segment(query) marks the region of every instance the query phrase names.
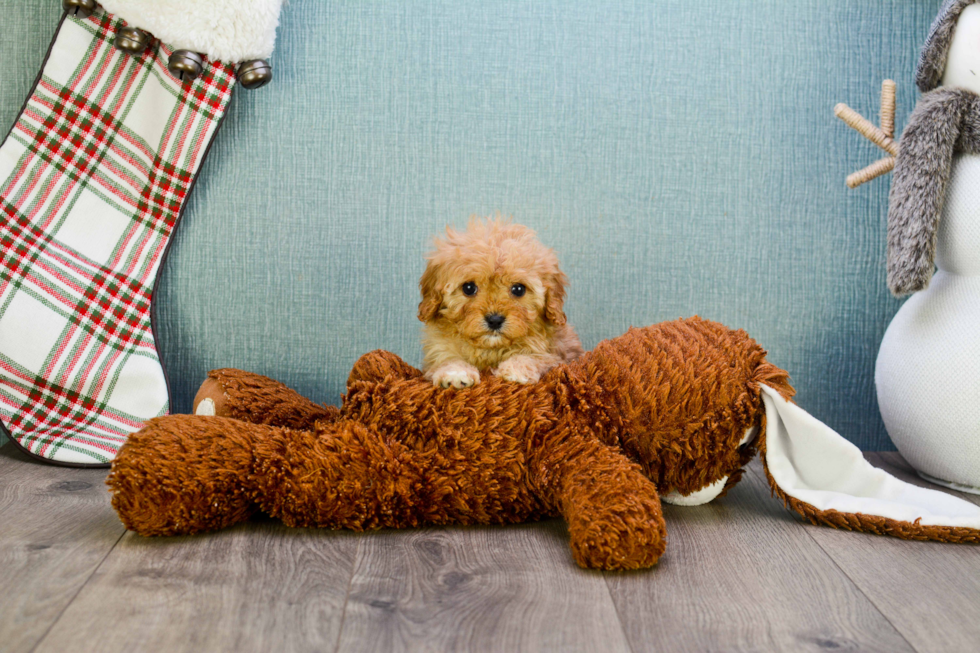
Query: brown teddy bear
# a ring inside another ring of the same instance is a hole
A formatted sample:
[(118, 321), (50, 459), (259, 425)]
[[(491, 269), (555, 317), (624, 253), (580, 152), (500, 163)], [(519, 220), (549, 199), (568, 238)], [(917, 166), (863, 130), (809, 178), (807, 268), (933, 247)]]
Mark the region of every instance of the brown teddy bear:
[[(261, 511), (291, 526), (364, 529), (417, 527), (422, 525), (516, 523), (560, 514), (568, 523), (574, 559), (585, 568), (632, 569), (653, 566), (664, 551), (667, 534), (659, 497), (669, 497), (679, 503), (699, 503), (721, 495), (738, 482), (745, 464), (766, 445), (767, 420), (780, 420), (779, 433), (785, 435), (783, 415), (810, 417), (788, 401), (794, 392), (785, 372), (765, 360), (766, 352), (744, 332), (696, 318), (636, 329), (604, 343), (574, 362), (553, 368), (535, 385), (519, 385), (487, 374), (476, 387), (460, 390), (435, 388), (420, 372), (392, 354), (378, 350), (362, 357), (351, 371), (342, 408), (318, 406), (274, 380), (237, 370), (214, 370), (202, 387), (194, 404), (212, 403), (215, 416), (171, 416), (155, 419), (128, 440), (113, 463), (108, 479), (114, 507), (126, 527), (144, 535), (190, 534), (227, 527)], [(812, 521), (921, 539), (978, 540), (980, 516), (959, 505), (950, 526), (933, 526), (886, 511), (885, 517), (842, 513), (813, 494), (805, 481), (781, 470), (796, 493), (786, 492), (769, 476), (775, 492)]]

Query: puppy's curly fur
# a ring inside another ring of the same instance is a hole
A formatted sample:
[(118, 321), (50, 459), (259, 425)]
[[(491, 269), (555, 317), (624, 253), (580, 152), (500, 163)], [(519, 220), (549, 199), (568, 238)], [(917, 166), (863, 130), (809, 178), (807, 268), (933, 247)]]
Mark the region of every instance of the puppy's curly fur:
[(481, 370), (489, 370), (506, 380), (526, 384), (537, 382), (543, 373), (560, 363), (573, 360), (584, 352), (578, 337), (567, 321), (563, 309), (567, 276), (560, 270), (555, 252), (541, 245), (532, 229), (498, 218), (472, 218), (465, 232), (448, 228), (445, 239), (435, 238), (435, 250), (427, 256), (428, 263), (420, 281), (421, 296), (418, 318), (425, 323), (424, 348), (425, 376), (438, 386), (462, 388), (478, 384)]

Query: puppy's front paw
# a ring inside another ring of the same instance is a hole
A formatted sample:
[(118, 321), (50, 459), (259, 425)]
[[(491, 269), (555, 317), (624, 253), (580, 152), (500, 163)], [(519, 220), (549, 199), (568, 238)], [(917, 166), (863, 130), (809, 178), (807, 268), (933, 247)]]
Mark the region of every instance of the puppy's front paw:
[(523, 384), (531, 384), (536, 383), (540, 380), (541, 374), (541, 366), (540, 362), (532, 357), (524, 355), (517, 355), (507, 359), (492, 371), (496, 376), (500, 377), (507, 381)]
[(475, 385), (479, 382), (480, 378), (479, 372), (477, 368), (465, 362), (460, 361), (458, 362), (452, 362), (441, 365), (432, 371), (431, 376), (433, 383), (437, 386), (443, 388), (447, 388), (451, 387), (459, 389), (468, 388)]

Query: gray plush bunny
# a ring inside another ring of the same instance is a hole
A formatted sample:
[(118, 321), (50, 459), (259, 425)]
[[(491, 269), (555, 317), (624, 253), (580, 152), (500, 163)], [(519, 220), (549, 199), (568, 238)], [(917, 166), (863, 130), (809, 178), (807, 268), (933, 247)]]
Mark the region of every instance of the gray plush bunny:
[[(958, 24), (966, 9), (979, 0), (946, 0), (932, 28), (918, 64), (917, 83), (924, 95), (918, 104), (901, 138), (889, 200), (888, 229), (888, 286), (897, 297), (925, 289), (932, 278), (936, 253), (937, 233), (945, 202), (955, 155), (980, 153), (980, 40), (975, 44), (965, 36), (954, 44)], [(954, 46), (958, 49), (955, 66), (948, 66), (951, 50)], [(968, 13), (971, 21), (977, 21), (975, 10)], [(980, 185), (980, 178), (967, 182)], [(970, 35), (975, 31), (971, 22)]]

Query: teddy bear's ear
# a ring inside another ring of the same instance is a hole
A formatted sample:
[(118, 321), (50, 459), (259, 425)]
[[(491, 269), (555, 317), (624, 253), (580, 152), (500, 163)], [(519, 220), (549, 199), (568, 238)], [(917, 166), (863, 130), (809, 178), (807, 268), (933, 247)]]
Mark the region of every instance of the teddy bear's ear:
[(549, 276), (546, 281), (545, 296), (545, 317), (547, 321), (557, 326), (562, 326), (566, 324), (567, 320), (563, 308), (564, 301), (566, 293), (565, 288), (568, 280), (564, 273), (559, 270), (554, 274)]
[(821, 422), (765, 384), (760, 384), (765, 411), (765, 425), (759, 445), (767, 478), (774, 493), (791, 509), (812, 522), (845, 529), (891, 535), (906, 539), (980, 543), (980, 507), (956, 497), (907, 483), (870, 464), (858, 448)]
[(423, 322), (428, 322), (434, 319), (437, 315), (442, 304), (443, 297), (437, 282), (437, 266), (430, 261), (427, 266), (421, 278), (419, 283), (422, 299), (418, 308), (418, 319)]

